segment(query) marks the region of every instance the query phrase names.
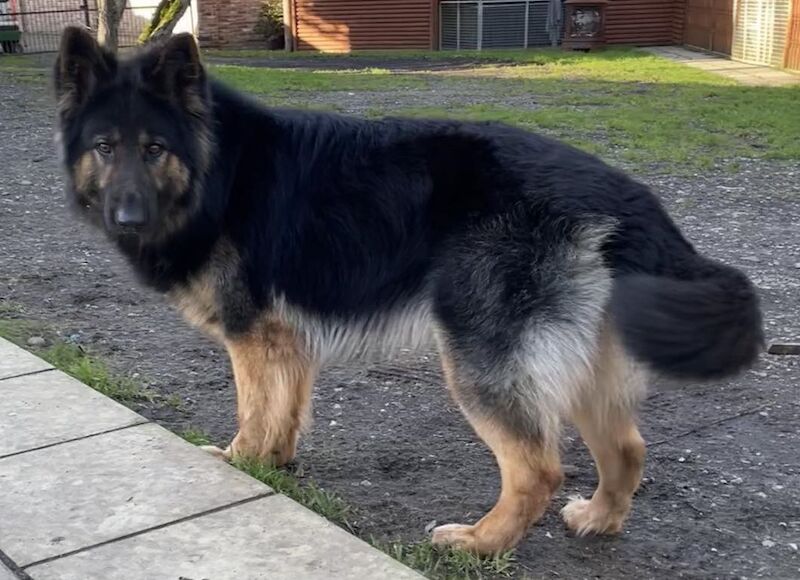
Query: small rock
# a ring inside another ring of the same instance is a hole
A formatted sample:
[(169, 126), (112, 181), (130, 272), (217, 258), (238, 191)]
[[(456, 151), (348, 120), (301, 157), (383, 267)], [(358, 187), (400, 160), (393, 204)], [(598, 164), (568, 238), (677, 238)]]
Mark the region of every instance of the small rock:
[(31, 181), (27, 180), (21, 180), (20, 183), (21, 185), (28, 186), (33, 185), (33, 183)]
[(773, 547), (775, 544), (775, 542), (771, 540), (767, 539), (766, 539), (762, 541), (762, 546), (769, 548)]
[(431, 532), (438, 524), (437, 520), (432, 520), (425, 526), (424, 530), (426, 534), (431, 533)]
[(678, 462), (682, 463), (686, 461), (685, 457), (682, 457), (682, 456), (678, 458)]
[(761, 491), (760, 492), (756, 492), (755, 495), (763, 499), (765, 499), (767, 498), (767, 494)]
[(372, 486), (372, 484), (369, 480), (365, 479), (364, 481), (363, 479), (360, 483), (361, 486), (368, 487)]
[(328, 425), (332, 427), (337, 425), (337, 422), (335, 420), (331, 420)]
[(27, 344), (30, 346), (43, 346), (46, 342), (44, 338), (40, 336), (32, 336), (27, 340)]
[(576, 465), (570, 464), (562, 464), (562, 470), (565, 477), (572, 477), (580, 473)]
[(795, 543), (788, 543), (789, 548), (793, 550), (794, 551), (798, 551), (798, 545)]
[(549, 531), (545, 533), (545, 535), (546, 537), (552, 539), (553, 537), (552, 535)]

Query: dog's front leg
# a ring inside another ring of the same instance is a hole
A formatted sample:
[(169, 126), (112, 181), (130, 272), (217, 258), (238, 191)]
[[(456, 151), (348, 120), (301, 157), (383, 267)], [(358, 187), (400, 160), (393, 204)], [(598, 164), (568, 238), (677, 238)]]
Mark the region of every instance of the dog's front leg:
[(239, 430), (229, 447), (223, 451), (216, 449), (216, 453), (227, 459), (238, 457), (249, 457), (282, 466), (294, 458), (299, 433), (308, 418), (312, 385), (316, 372), (316, 366), (292, 329), (276, 322), (269, 322), (244, 335), (226, 339), (225, 344), (231, 359), (236, 386)]

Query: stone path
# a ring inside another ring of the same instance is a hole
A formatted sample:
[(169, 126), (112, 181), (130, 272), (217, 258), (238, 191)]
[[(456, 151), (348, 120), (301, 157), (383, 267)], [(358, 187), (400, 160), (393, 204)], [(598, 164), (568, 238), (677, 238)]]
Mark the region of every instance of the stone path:
[(676, 61), (691, 67), (700, 69), (734, 79), (742, 84), (758, 86), (787, 86), (800, 84), (800, 74), (796, 74), (770, 67), (734, 61), (719, 55), (693, 50), (679, 46), (666, 46), (664, 47), (653, 47), (642, 49), (655, 54)]
[(0, 579), (69, 580), (180, 580), (333, 579), (421, 579), (418, 574), (260, 482), (214, 458), (166, 430), (68, 376), (27, 352), (0, 338)]

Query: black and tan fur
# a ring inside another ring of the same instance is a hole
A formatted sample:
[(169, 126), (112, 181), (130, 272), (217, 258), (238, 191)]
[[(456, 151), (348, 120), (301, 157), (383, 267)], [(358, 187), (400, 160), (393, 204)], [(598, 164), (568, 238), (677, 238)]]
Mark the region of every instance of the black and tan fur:
[(212, 450), (223, 457), (249, 456), (284, 464), (295, 456), (298, 437), (309, 416), (312, 385), (320, 367), (329, 360), (386, 353), (399, 345), (428, 343), (440, 349), (449, 390), (475, 430), (496, 455), (503, 484), (496, 506), (475, 525), (445, 525), (434, 530), (433, 541), (491, 554), (514, 546), (546, 509), (562, 478), (558, 439), (563, 420), (577, 425), (597, 464), (600, 484), (590, 500), (575, 498), (561, 510), (567, 525), (579, 534), (620, 532), (641, 476), (645, 449), (634, 418), (649, 372), (701, 379), (732, 375), (755, 361), (762, 341), (758, 300), (748, 280), (738, 271), (699, 255), (674, 225), (649, 189), (586, 153), (535, 134), (502, 125), (392, 119), (367, 121), (322, 113), (268, 109), (207, 78), (192, 38), (182, 34), (122, 62), (100, 48), (86, 32), (66, 30), (55, 71), (61, 142), (70, 196), (81, 213), (102, 227), (145, 284), (167, 295), (190, 322), (224, 344), (230, 356), (237, 390), (239, 430), (227, 450)]

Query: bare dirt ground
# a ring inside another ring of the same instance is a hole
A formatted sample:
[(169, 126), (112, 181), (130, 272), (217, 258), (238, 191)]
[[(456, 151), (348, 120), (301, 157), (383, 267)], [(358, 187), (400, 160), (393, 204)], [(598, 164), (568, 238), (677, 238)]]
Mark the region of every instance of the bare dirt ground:
[[(564, 462), (574, 466), (551, 510), (526, 538), (517, 552), (521, 578), (800, 578), (800, 356), (765, 356), (758, 368), (733, 381), (707, 385), (655, 385), (641, 412), (642, 431), (650, 446), (645, 478), (628, 525), (621, 537), (577, 539), (569, 536), (556, 512), (572, 493), (590, 494), (596, 481), (591, 459), (572, 430), (564, 434)], [(52, 136), (53, 107), (42, 83), (17, 82), (0, 71), (0, 299), (21, 306), (30, 318), (44, 321), (107, 360), (114, 370), (137, 375), (157, 392), (181, 397), (182, 409), (167, 405), (144, 406), (140, 411), (172, 429), (201, 428), (222, 444), (234, 433), (235, 402), (229, 366), (222, 350), (183, 323), (160, 297), (138, 286), (126, 265), (105, 241), (66, 212)], [(492, 505), (500, 482), (492, 457), (471, 431), (447, 396), (433, 353), (402, 353), (394, 360), (375, 365), (354, 365), (327, 369), (319, 379), (315, 396), (315, 426), (301, 443), (299, 470), (357, 507), (360, 530), (383, 539), (419, 540), (429, 523), (474, 521)], [(643, 175), (663, 199), (689, 237), (705, 252), (744, 269), (761, 289), (769, 339), (800, 339), (800, 167), (796, 164), (743, 161), (737, 174), (709, 172), (687, 177)]]

